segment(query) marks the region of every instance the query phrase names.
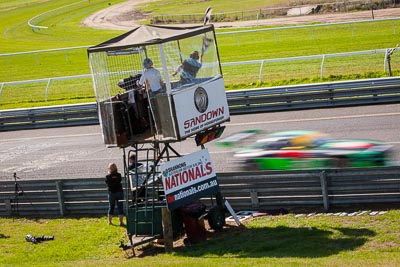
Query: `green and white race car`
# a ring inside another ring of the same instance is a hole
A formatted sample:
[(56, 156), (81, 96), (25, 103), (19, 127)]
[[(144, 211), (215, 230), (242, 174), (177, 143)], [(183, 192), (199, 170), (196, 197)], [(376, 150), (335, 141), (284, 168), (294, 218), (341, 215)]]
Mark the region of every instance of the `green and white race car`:
[[(382, 142), (374, 140), (342, 139), (333, 139), (322, 133), (315, 131), (289, 131), (273, 133), (260, 138), (250, 145), (235, 150), (234, 157), (238, 160), (243, 170), (285, 170), (308, 169), (334, 168), (349, 167), (365, 167), (384, 166), (388, 164), (392, 147)], [(238, 136), (245, 136), (247, 133), (247, 137), (258, 134), (254, 131), (251, 135), (249, 131), (238, 135), (221, 140), (218, 144), (227, 145), (231, 145), (241, 140)]]

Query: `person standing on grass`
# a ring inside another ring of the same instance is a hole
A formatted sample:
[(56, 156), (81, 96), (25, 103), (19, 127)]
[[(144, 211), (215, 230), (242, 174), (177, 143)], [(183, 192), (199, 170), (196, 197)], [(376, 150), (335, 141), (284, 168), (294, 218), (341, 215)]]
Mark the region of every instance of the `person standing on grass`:
[(111, 226), (115, 207), (115, 204), (117, 204), (117, 208), (120, 226), (124, 226), (123, 217), (123, 205), (122, 201), (124, 200), (124, 196), (122, 184), (122, 176), (118, 171), (117, 167), (115, 163), (110, 163), (108, 166), (108, 174), (105, 181), (108, 187), (108, 198), (109, 202), (108, 217), (108, 222)]

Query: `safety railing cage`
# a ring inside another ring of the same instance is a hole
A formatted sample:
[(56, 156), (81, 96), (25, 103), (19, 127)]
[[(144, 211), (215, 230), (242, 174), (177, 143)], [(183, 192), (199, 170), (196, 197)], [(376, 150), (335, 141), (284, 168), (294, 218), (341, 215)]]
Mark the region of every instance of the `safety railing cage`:
[[(229, 120), (229, 113), (213, 24), (211, 25), (176, 27), (150, 26), (142, 25), (126, 33), (88, 49), (88, 54), (104, 143), (108, 145), (124, 146), (142, 142), (151, 142), (155, 140), (163, 142), (175, 142), (183, 140), (190, 136), (209, 129)], [(153, 78), (158, 77), (157, 83)]]

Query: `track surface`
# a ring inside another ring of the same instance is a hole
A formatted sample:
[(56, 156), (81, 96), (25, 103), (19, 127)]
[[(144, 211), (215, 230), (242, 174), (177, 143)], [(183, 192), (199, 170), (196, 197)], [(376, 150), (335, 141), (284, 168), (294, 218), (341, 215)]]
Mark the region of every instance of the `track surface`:
[[(0, 132), (0, 180), (12, 180), (14, 171), (22, 179), (55, 179), (78, 178), (96, 178), (105, 176), (108, 162), (116, 162), (118, 167), (122, 169), (122, 159), (123, 151), (118, 148), (108, 148), (103, 144), (100, 125), (73, 127), (5, 132)], [(302, 129), (307, 130), (316, 130), (324, 132), (335, 138), (364, 138), (385, 141), (393, 145), (395, 150), (394, 161), (400, 161), (400, 104), (392, 105), (374, 105), (357, 107), (318, 109), (289, 112), (277, 112), (232, 116), (222, 137), (225, 137), (245, 129), (261, 129), (267, 132)], [(217, 172), (227, 172), (237, 170), (236, 165), (232, 158), (231, 149), (216, 146), (214, 142), (205, 145), (209, 150)], [(183, 142), (174, 144), (171, 146), (181, 154), (187, 154), (198, 150), (193, 139), (191, 138)]]
[[(73, 127), (7, 132), (0, 132), (0, 180), (13, 180), (14, 171), (22, 179), (56, 179), (79, 178), (96, 178), (105, 176), (108, 162), (116, 162), (119, 168), (122, 168), (122, 150), (117, 148), (106, 148), (102, 141), (100, 125), (95, 126)], [(225, 124), (227, 128), (223, 137), (245, 129), (260, 129), (270, 132), (300, 129), (323, 131), (336, 138), (365, 138), (385, 141), (393, 145), (395, 150), (394, 161), (400, 161), (400, 104), (327, 109), (319, 109), (291, 112), (280, 112), (245, 115), (231, 117), (231, 122)], [(131, 0), (100, 11), (85, 19), (83, 24), (90, 27), (125, 30), (132, 28), (144, 15), (134, 11), (134, 5), (150, 0)], [(325, 23), (371, 19), (373, 14), (369, 11), (363, 12), (336, 14), (330, 14), (270, 19), (265, 20), (215, 24), (216, 27), (239, 27), (259, 25), (283, 25), (316, 22)], [(211, 143), (207, 145), (218, 173), (237, 170), (229, 149), (218, 147)], [(198, 150), (193, 139), (172, 145), (179, 153), (184, 154)], [(400, 8), (373, 11), (375, 19), (400, 17)]]

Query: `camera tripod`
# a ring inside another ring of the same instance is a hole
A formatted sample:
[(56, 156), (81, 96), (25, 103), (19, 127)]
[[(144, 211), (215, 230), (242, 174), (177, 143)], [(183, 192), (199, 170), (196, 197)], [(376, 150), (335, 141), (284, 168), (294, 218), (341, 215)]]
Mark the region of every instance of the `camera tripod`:
[(20, 179), (14, 171), (14, 173), (13, 175), (15, 184), (14, 185), (14, 196), (12, 208), (12, 214), (19, 214), (19, 200), (18, 198), (24, 194), (24, 192), (22, 188), (18, 182), (17, 180)]

